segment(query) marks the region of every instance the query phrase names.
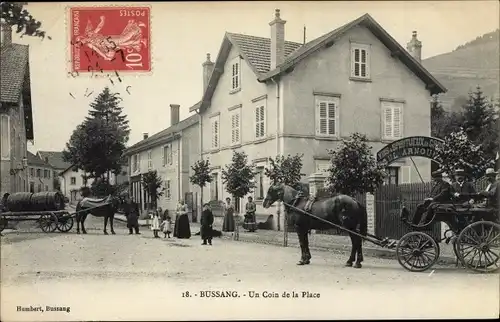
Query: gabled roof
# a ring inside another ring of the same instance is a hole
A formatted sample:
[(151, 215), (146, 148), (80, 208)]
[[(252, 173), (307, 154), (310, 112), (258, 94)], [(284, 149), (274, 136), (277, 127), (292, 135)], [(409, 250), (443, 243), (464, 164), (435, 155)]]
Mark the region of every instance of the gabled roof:
[(271, 78), (282, 74), (295, 65), (325, 45), (337, 39), (354, 27), (361, 25), (369, 29), (391, 52), (391, 54), (397, 57), (417, 76), (425, 83), (428, 90), (433, 94), (437, 94), (446, 92), (446, 88), (435, 78), (425, 68), (421, 63), (411, 56), (409, 52), (405, 49), (380, 25), (367, 13), (357, 19), (318, 38), (309, 42), (286, 58), (284, 63), (261, 77), (259, 77), (259, 81), (265, 81)]
[[(133, 154), (150, 148), (159, 144), (165, 143), (173, 139), (175, 134), (184, 130), (198, 123), (199, 119), (197, 114), (195, 114), (181, 121), (176, 124), (153, 135), (144, 140), (142, 140), (135, 144), (125, 150), (124, 154), (125, 156)], [(191, 108), (199, 109), (200, 102), (199, 102), (192, 107)]]
[(23, 102), (24, 108), (26, 140), (34, 140), (32, 114), (29, 63), (29, 47), (25, 45), (15, 44), (2, 44), (0, 51), (0, 102), (9, 105), (15, 105), (19, 104), (19, 100), (24, 90), (25, 97)]
[[(271, 78), (285, 73), (292, 67), (318, 50), (341, 36), (354, 27), (360, 25), (367, 27), (391, 52), (395, 56), (399, 58), (403, 63), (425, 83), (427, 88), (434, 94), (446, 92), (446, 88), (441, 84), (391, 36), (368, 14), (366, 14), (330, 32), (303, 45), (299, 43), (287, 41), (285, 43), (285, 61), (275, 69), (270, 70), (270, 59), (271, 55), (270, 48), (270, 39), (266, 38), (232, 33), (225, 34), (217, 57), (215, 63), (214, 70), (211, 76), (200, 106), (200, 111), (202, 111), (210, 105), (211, 98), (214, 92), (221, 74), (224, 70), (224, 66), (232, 46), (235, 46), (257, 76), (258, 81), (265, 82)], [(198, 108), (192, 107), (190, 111), (196, 110)]]
[(39, 157), (35, 155), (29, 151), (27, 151), (27, 161), (29, 166), (38, 166), (43, 167), (52, 168), (52, 166)]
[(44, 160), (47, 158), (49, 164), (55, 169), (59, 170), (66, 169), (71, 166), (71, 163), (63, 161), (63, 153), (58, 151), (38, 151), (37, 153), (42, 160)]

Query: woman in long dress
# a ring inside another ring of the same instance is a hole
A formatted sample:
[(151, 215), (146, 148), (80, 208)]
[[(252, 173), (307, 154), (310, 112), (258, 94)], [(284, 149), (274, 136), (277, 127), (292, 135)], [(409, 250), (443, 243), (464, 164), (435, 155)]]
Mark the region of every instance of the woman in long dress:
[(224, 211), (224, 217), (222, 231), (225, 232), (233, 232), (235, 231), (235, 227), (234, 212), (235, 211), (234, 207), (231, 202), (231, 198), (227, 197), (226, 199), (226, 203)]
[(174, 237), (176, 237), (180, 239), (188, 239), (192, 236), (191, 235), (189, 220), (187, 213), (187, 206), (184, 202), (183, 200), (180, 200), (178, 207), (177, 205), (176, 214), (176, 219), (174, 229)]

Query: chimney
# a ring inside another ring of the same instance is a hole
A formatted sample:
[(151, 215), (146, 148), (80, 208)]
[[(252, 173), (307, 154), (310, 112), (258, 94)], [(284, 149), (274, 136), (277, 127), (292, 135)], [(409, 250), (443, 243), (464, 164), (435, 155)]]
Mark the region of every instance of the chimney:
[(176, 104), (170, 104), (171, 110), (171, 127), (179, 122), (179, 113), (180, 105)]
[(270, 65), (271, 70), (275, 69), (279, 65), (284, 62), (285, 56), (285, 30), (284, 26), (287, 21), (280, 19), (280, 10), (276, 8), (275, 13), (275, 19), (268, 24), (271, 26), (271, 67)]
[(203, 68), (203, 95), (207, 89), (210, 78), (211, 75), (214, 69), (214, 65), (216, 65), (211, 61), (209, 52), (208, 54), (207, 52), (206, 61), (202, 64)]
[(143, 138), (144, 140), (148, 138), (149, 134), (148, 136), (148, 133), (143, 133)]
[(2, 22), (1, 25), (1, 43), (0, 47), (8, 46), (12, 44), (12, 27), (7, 23), (6, 22)]
[(421, 53), (422, 43), (417, 38), (417, 31), (413, 31), (412, 33), (412, 37), (411, 41), (407, 43), (407, 49), (411, 56), (417, 60), (417, 61), (421, 62)]

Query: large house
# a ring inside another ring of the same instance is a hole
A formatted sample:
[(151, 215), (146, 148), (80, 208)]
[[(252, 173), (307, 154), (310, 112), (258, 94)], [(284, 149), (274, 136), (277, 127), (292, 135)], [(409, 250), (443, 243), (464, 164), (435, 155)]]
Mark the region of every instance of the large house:
[(74, 166), (70, 165), (67, 168), (60, 172), (58, 174), (60, 178), (61, 191), (64, 196), (68, 197), (69, 201), (73, 203), (77, 202), (81, 197), (80, 190), (83, 187), (90, 187), (93, 181), (93, 178), (88, 178), (86, 173)]
[(0, 174), (1, 178), (0, 187), (0, 194), (29, 191), (28, 183), (27, 140), (34, 141), (32, 114), (29, 59), (29, 46), (12, 43), (12, 26), (2, 23), (1, 28), (0, 59), (0, 135), (0, 157)]
[[(371, 16), (367, 14), (318, 38), (303, 44), (285, 40), (285, 21), (280, 18), (280, 11), (276, 10), (274, 20), (270, 22), (271, 39), (241, 34), (225, 33), (215, 63), (204, 64), (209, 77), (200, 105), (193, 107), (201, 116), (203, 158), (211, 161), (213, 181), (203, 194), (211, 199), (223, 200), (228, 195), (221, 181), (221, 168), (229, 163), (234, 149), (245, 152), (258, 171), (254, 196), (258, 205), (257, 212), (268, 212), (259, 207), (269, 186), (264, 171), (270, 156), (304, 153), (302, 172), (307, 175), (326, 170), (329, 165), (328, 149), (333, 149), (339, 144), (339, 140), (357, 132), (366, 134), (372, 146), (374, 154), (388, 143), (403, 137), (418, 135), (430, 136), (430, 96), (447, 90), (420, 64), (422, 45), (415, 31), (406, 50), (379, 25)], [(389, 169), (392, 182), (399, 183), (428, 180), (430, 176), (430, 160), (413, 157), (419, 172), (410, 160), (400, 160)]]
[(27, 156), (29, 172), (29, 191), (33, 193), (37, 192), (46, 191), (54, 191), (54, 180), (57, 180), (57, 176), (54, 172), (54, 170), (52, 166), (44, 160), (39, 157), (28, 151), (27, 152)]
[[(128, 148), (124, 154), (129, 160), (129, 192), (131, 196), (140, 206), (141, 212), (151, 207), (151, 198), (141, 183), (144, 173), (156, 170), (163, 183), (164, 192), (157, 202), (159, 207), (165, 210), (174, 211), (180, 199), (185, 199), (191, 211), (195, 211), (196, 199), (193, 194), (198, 190), (190, 184), (189, 177), (192, 172), (191, 165), (200, 158), (199, 141), (199, 115), (193, 115), (179, 122), (180, 105), (170, 104), (170, 127), (151, 136), (145, 133), (142, 140)], [(192, 108), (197, 108), (198, 103)]]

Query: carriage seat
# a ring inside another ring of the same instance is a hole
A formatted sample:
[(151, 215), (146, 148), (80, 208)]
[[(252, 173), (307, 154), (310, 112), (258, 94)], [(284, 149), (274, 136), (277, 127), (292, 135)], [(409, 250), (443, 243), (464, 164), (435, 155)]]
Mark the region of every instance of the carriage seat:
[(82, 208), (100, 207), (106, 205), (110, 203), (109, 199), (110, 199), (109, 195), (108, 197), (100, 198), (91, 198), (87, 197), (83, 199), (82, 200), (80, 204)]

